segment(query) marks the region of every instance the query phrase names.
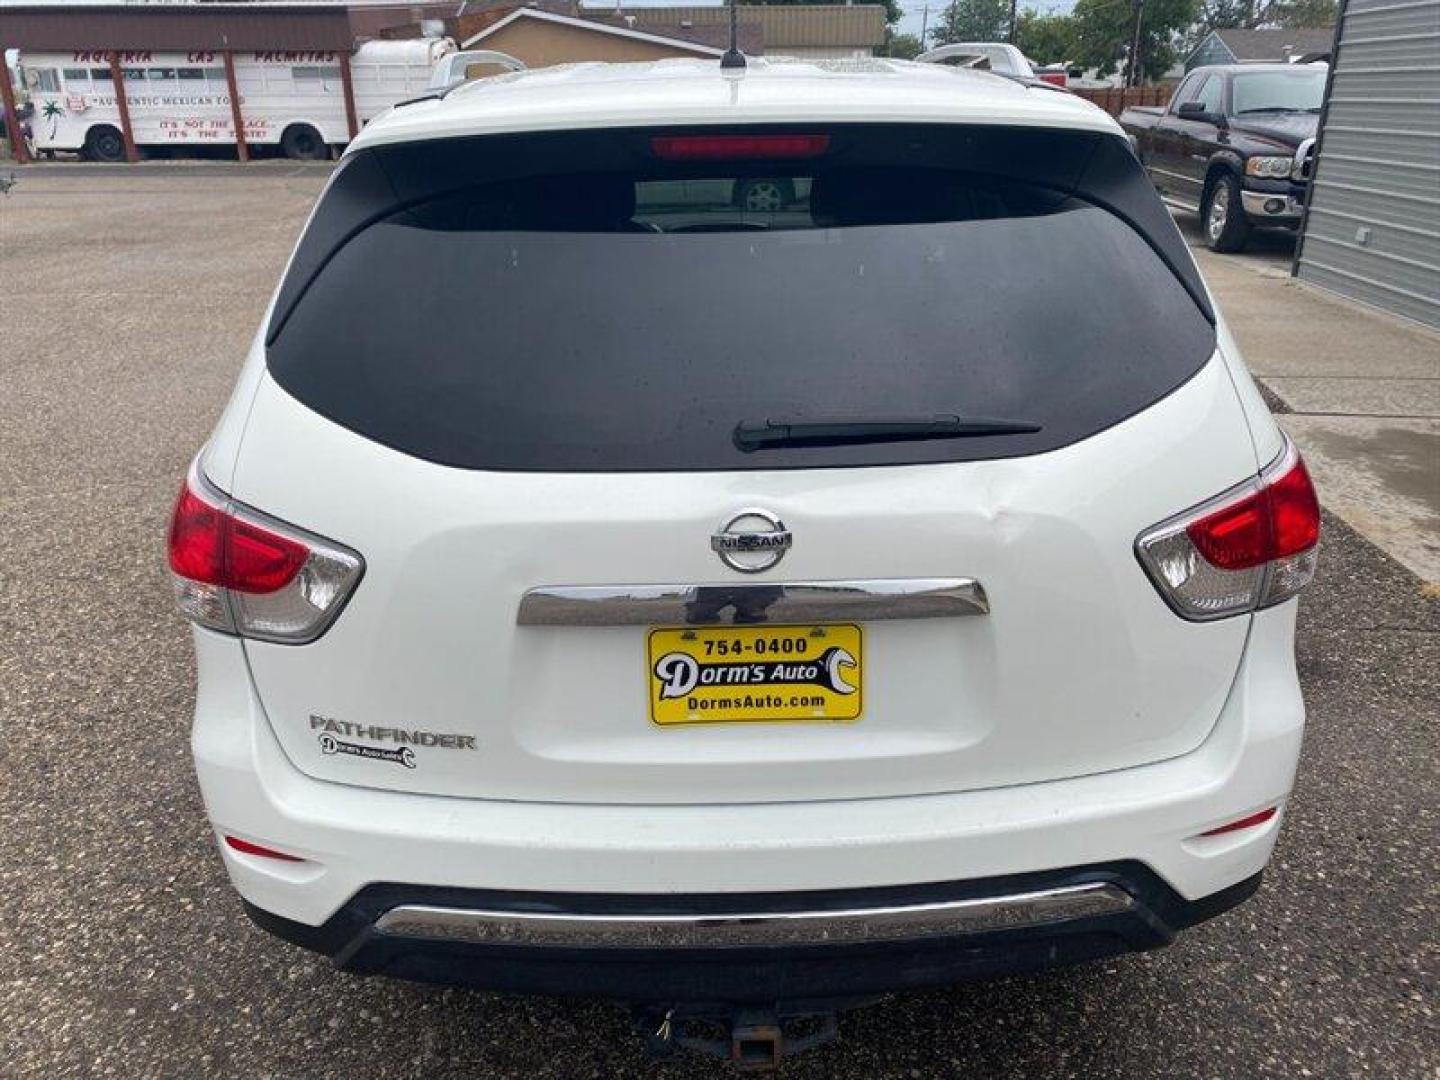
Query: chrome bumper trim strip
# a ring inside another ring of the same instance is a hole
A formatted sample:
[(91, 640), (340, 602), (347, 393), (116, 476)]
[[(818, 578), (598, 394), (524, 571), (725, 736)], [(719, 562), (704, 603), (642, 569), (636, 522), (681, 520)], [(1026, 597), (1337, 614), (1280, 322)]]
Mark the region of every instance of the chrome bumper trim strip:
[(935, 578), (776, 583), (772, 584), (561, 586), (530, 589), (521, 599), (516, 620), (519, 625), (540, 626), (707, 625), (834, 622), (957, 617), (988, 614), (990, 603), (980, 582), (967, 578)]
[(705, 915), (629, 914), (612, 915), (502, 911), (405, 904), (388, 910), (374, 924), (375, 931), (390, 936), (475, 943), (606, 949), (701, 949), (852, 944), (921, 939), (1026, 928), (1122, 913), (1136, 906), (1135, 898), (1117, 885), (1097, 882), (1025, 893), (911, 905), (832, 910)]

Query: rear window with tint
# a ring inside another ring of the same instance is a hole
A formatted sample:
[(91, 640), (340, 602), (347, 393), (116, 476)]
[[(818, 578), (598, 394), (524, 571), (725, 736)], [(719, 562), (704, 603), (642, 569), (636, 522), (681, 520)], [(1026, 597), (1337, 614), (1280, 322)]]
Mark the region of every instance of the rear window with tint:
[[(658, 155), (650, 133), (474, 139), (380, 152), (346, 165), (326, 197), (284, 283), (269, 337), (269, 369), (280, 384), (309, 407), (369, 438), (412, 455), (460, 467), (511, 470), (698, 470), (872, 465), (967, 460), (1041, 452), (1094, 434), (1155, 402), (1194, 375), (1214, 351), (1214, 328), (1171, 238), (1140, 222), (1154, 192), (1131, 190), (1122, 160), (1085, 191), (1097, 147), (1070, 144), (1111, 137), (1052, 133), (1054, 160), (952, 130), (913, 129), (909, 144), (891, 130), (837, 129), (821, 140), (824, 150), (798, 159), (674, 161)], [(737, 427), (767, 423), (926, 421), (947, 418), (1014, 421), (1015, 431), (953, 438), (756, 446), (736, 438)]]

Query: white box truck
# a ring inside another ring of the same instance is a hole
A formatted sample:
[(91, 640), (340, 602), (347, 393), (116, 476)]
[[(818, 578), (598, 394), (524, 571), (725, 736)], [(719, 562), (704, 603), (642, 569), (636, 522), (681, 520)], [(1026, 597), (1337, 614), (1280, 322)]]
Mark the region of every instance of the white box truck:
[[(253, 51), (234, 54), (235, 77), (246, 144), (280, 146), (289, 158), (321, 158), (350, 140), (340, 54), (332, 51)], [(132, 51), (117, 54), (135, 143), (141, 148), (184, 145), (232, 145), (236, 142), (231, 93), (221, 53), (209, 51), (177, 52)], [(22, 52), (19, 72), (32, 109), (28, 120), (31, 147), (43, 156), (66, 150), (93, 160), (123, 160), (124, 144), (110, 51)], [(364, 42), (350, 58), (356, 120), (361, 125), (403, 99), (425, 93), (434, 64), (456, 48), (448, 37)]]

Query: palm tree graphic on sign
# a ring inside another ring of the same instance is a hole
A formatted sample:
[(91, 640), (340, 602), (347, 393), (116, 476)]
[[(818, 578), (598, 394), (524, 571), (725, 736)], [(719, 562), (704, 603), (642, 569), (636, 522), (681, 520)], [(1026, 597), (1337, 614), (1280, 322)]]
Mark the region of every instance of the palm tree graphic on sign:
[(49, 119), (51, 124), (50, 138), (53, 139), (57, 136), (58, 120), (63, 112), (61, 105), (56, 101), (50, 101), (45, 103), (42, 109), (42, 116)]

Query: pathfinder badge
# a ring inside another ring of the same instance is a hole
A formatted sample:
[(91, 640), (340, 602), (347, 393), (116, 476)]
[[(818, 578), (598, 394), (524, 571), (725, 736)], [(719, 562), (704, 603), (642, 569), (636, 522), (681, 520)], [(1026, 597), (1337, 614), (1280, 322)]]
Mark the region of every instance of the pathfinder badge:
[[(410, 745), (445, 750), (477, 750), (475, 737), (457, 734), (359, 724), (310, 713), (309, 720), (311, 730), (319, 732), (319, 743), (322, 753), (328, 755), (338, 754), (355, 756), (371, 760), (394, 762), (411, 769), (417, 768), (417, 759)], [(400, 744), (395, 749), (389, 749), (344, 741), (337, 736)]]

